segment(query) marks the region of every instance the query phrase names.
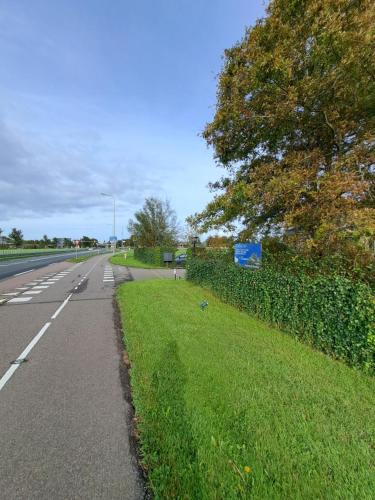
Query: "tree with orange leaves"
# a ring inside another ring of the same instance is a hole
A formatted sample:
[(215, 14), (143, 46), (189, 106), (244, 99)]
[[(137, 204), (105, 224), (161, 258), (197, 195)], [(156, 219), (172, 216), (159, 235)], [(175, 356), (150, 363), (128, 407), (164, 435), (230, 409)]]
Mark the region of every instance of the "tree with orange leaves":
[(375, 230), (374, 186), (375, 164), (374, 152), (375, 140), (375, 57), (375, 4), (369, 0), (272, 0), (268, 8), (267, 16), (246, 32), (242, 41), (225, 52), (224, 66), (219, 77), (216, 112), (212, 122), (207, 124), (203, 134), (209, 145), (213, 146), (217, 163), (226, 169), (227, 174), (218, 182), (210, 185), (217, 193), (204, 211), (189, 218), (189, 222), (202, 231), (241, 225), (240, 240), (268, 234), (278, 237), (306, 255), (322, 256), (339, 253), (354, 257), (361, 255), (367, 262), (373, 253)]

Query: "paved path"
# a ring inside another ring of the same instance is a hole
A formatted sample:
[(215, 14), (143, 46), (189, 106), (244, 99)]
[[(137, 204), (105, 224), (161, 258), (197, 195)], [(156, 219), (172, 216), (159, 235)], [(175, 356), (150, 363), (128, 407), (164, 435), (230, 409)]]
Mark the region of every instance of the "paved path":
[[(139, 499), (143, 497), (143, 489), (129, 438), (130, 407), (123, 397), (123, 388), (120, 381), (120, 353), (114, 319), (113, 296), (115, 278), (106, 256), (99, 256), (81, 264), (60, 263), (32, 273), (27, 279), (19, 277), (1, 282), (1, 293), (18, 293), (6, 296), (10, 301), (0, 307), (0, 497), (9, 500), (18, 499)], [(18, 365), (9, 363), (21, 357), (28, 360)], [(126, 267), (122, 272), (123, 277), (127, 277)]]
[[(174, 268), (166, 269), (147, 269), (131, 268), (127, 268), (131, 275), (134, 280), (157, 279), (166, 279), (164, 278), (174, 279)], [(177, 273), (177, 278), (185, 278), (185, 269), (178, 268), (176, 271)], [(122, 266), (115, 266), (116, 269), (118, 269)]]

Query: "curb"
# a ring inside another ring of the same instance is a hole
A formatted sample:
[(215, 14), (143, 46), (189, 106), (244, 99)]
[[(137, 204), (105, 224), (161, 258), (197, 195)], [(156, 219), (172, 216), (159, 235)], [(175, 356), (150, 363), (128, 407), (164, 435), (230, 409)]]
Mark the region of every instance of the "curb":
[(6, 303), (7, 301), (7, 299), (0, 299), (0, 306)]

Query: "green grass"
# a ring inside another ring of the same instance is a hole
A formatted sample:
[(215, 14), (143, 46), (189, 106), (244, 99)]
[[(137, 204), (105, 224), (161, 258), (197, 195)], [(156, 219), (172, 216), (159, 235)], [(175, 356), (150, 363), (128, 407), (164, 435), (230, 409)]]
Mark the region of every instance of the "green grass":
[(175, 253), (175, 255), (176, 257), (182, 254), (186, 254), (187, 250), (187, 248), (183, 248), (181, 249), (177, 249)]
[[(75, 257), (73, 258), (67, 259), (68, 262), (79, 263), (79, 262), (83, 262), (89, 259), (95, 255), (84, 255), (76, 258)], [(98, 254), (94, 254), (96, 255)]]
[(155, 265), (151, 264), (142, 262), (136, 259), (130, 254), (131, 255), (128, 254), (126, 260), (124, 254), (125, 253), (117, 253), (109, 259), (112, 264), (120, 265), (129, 267), (149, 269), (159, 269), (162, 267)]
[(18, 248), (10, 249), (0, 248), (0, 261), (5, 261), (9, 260), (20, 259), (24, 257), (30, 257), (44, 255), (62, 254), (68, 252), (72, 252), (72, 249), (58, 249), (54, 248), (54, 249), (49, 248), (37, 249), (28, 249)]
[[(154, 280), (127, 283), (119, 287), (117, 294), (124, 325), (125, 340), (131, 364), (131, 381), (144, 463), (155, 498), (218, 499), (252, 498), (261, 499), (371, 499), (375, 490), (374, 459), (375, 383), (373, 379), (315, 351), (291, 337), (221, 302), (207, 291), (188, 282)], [(208, 308), (202, 312), (198, 304), (204, 299), (209, 300)]]

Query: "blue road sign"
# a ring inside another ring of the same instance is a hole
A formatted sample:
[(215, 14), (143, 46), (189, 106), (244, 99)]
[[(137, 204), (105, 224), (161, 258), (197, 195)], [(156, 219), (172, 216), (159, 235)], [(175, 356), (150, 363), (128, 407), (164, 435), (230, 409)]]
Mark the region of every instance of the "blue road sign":
[(113, 241), (113, 243), (117, 241), (117, 236), (111, 236), (110, 235), (109, 240), (112, 244)]
[(256, 269), (261, 266), (262, 250), (261, 243), (240, 243), (234, 245), (235, 252), (234, 255), (234, 262), (239, 265), (243, 267)]

